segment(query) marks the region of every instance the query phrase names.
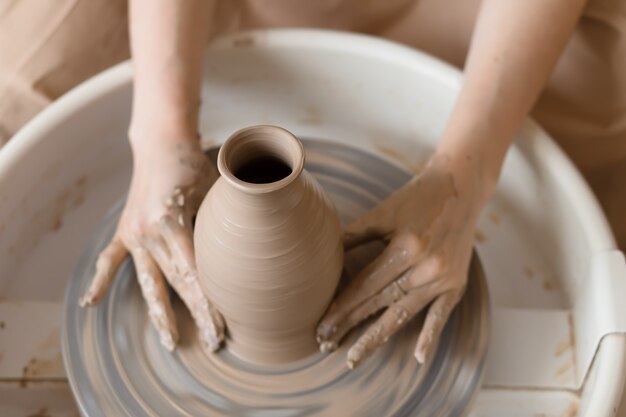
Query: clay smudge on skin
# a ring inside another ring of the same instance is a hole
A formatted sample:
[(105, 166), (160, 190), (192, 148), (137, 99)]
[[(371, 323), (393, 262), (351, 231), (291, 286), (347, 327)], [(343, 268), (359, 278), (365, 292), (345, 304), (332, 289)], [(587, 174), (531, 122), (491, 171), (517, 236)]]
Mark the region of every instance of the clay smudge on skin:
[[(432, 249), (431, 227), (439, 221), (450, 201), (460, 198), (454, 178), (446, 168), (448, 157), (432, 159), (428, 168), (422, 174), (415, 177), (363, 217), (348, 226), (345, 231), (344, 243), (348, 249), (374, 238), (382, 238), (390, 241), (383, 254), (370, 263), (339, 295), (336, 306), (330, 309), (318, 327), (318, 336), (323, 350), (336, 344), (323, 344), (327, 341), (335, 342), (341, 338), (345, 330), (381, 308), (386, 308), (377, 324), (368, 330), (348, 352), (348, 367), (353, 368), (368, 356), (372, 350), (400, 328), (406, 319), (412, 317), (435, 299), (442, 316), (447, 318), (458, 299), (448, 302), (435, 286), (423, 283), (423, 277), (437, 277), (444, 267), (442, 257)], [(420, 343), (421, 347), (416, 357), (422, 361), (440, 329), (440, 324), (446, 321), (429, 311), (426, 331)], [(406, 293), (404, 302), (409, 309), (404, 317), (393, 317), (398, 308), (406, 307), (401, 303), (381, 303), (380, 298), (384, 289), (394, 282)], [(385, 331), (381, 335), (376, 326), (385, 322)], [(428, 207), (420, 205), (423, 200), (433, 201)], [(416, 266), (412, 265), (425, 254), (429, 254)], [(419, 221), (415, 221), (416, 212), (420, 213)], [(416, 288), (420, 288), (419, 292), (410, 292)], [(452, 225), (453, 229), (462, 226)]]

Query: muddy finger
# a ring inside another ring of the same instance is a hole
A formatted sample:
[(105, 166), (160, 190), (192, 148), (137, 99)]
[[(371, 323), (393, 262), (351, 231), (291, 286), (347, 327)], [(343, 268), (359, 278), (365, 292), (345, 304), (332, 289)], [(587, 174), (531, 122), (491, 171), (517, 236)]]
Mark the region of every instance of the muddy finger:
[(413, 291), (388, 308), (375, 323), (370, 326), (365, 332), (349, 350), (347, 360), (348, 367), (352, 369), (357, 366), (374, 352), (374, 350), (383, 344), (395, 333), (400, 329), (433, 299), (429, 291)]
[[(162, 254), (157, 255), (160, 263), (168, 263), (171, 272), (165, 274), (169, 282), (188, 308), (198, 327), (200, 339), (205, 349), (209, 351), (218, 350), (224, 338), (225, 330), (225, 324), (222, 316), (204, 294), (199, 284), (191, 233), (181, 224), (168, 217), (161, 220), (164, 242), (167, 249), (162, 248), (158, 251)], [(165, 259), (163, 253), (168, 253), (169, 257)]]
[(418, 362), (423, 364), (429, 359), (449, 318), (460, 297), (452, 293), (447, 293), (438, 297), (429, 308), (423, 327), (417, 342), (414, 354)]
[(346, 287), (339, 295), (318, 326), (318, 336), (320, 340), (327, 340), (336, 330), (336, 325), (355, 308), (379, 292), (407, 270), (415, 261), (417, 254), (415, 248), (407, 248), (402, 239), (398, 240), (394, 239), (387, 247), (382, 254), (360, 272)]
[(174, 350), (176, 344), (178, 340), (178, 335), (175, 317), (164, 281), (163, 276), (157, 265), (145, 249), (141, 248), (133, 250), (132, 254), (137, 273), (137, 278), (144, 298), (147, 304), (150, 318), (159, 335), (160, 340), (162, 345), (170, 351)]
[(358, 306), (351, 312), (340, 322), (336, 325), (336, 330), (326, 341), (319, 340), (321, 352), (329, 352), (335, 350), (343, 338), (350, 330), (382, 309), (391, 305), (407, 294), (404, 289), (400, 286), (396, 280), (383, 289), (382, 291)]
[(88, 291), (79, 301), (80, 306), (84, 307), (94, 305), (100, 302), (106, 293), (109, 286), (116, 274), (121, 264), (128, 255), (127, 249), (119, 238), (115, 237), (110, 243), (100, 254), (96, 263), (96, 270)]

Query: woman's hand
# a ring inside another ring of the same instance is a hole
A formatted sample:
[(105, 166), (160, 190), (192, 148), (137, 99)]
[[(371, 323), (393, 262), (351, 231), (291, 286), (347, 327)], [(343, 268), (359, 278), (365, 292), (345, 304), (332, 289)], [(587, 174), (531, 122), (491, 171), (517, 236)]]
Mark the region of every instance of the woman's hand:
[(173, 287), (189, 309), (198, 327), (200, 339), (205, 349), (212, 351), (217, 349), (224, 337), (224, 321), (219, 313), (204, 295), (199, 285), (193, 245), (192, 222), (202, 200), (217, 177), (217, 172), (202, 150), (197, 140), (155, 140), (134, 146), (134, 170), (127, 201), (115, 234), (109, 246), (100, 254), (91, 286), (80, 302), (81, 306), (94, 305), (102, 299), (121, 264), (128, 254), (132, 256), (136, 268), (138, 281), (147, 304), (150, 318), (158, 333), (162, 344), (169, 350), (174, 350), (178, 337), (174, 314), (166, 287), (165, 280)]
[(428, 311), (415, 348), (415, 357), (422, 364), (428, 359), (450, 314), (463, 295), (466, 285), (477, 215), (484, 201), (471, 167), (467, 160), (460, 164), (445, 156), (435, 155), (421, 173), (370, 212), (346, 228), (344, 239), (346, 249), (376, 239), (384, 239), (389, 242), (382, 254), (359, 273), (337, 297), (320, 323), (317, 334), (322, 352), (334, 350), (347, 332), (362, 321), (385, 308), (383, 313), (360, 337), (348, 352), (348, 367), (354, 368), (411, 319), (428, 306)]

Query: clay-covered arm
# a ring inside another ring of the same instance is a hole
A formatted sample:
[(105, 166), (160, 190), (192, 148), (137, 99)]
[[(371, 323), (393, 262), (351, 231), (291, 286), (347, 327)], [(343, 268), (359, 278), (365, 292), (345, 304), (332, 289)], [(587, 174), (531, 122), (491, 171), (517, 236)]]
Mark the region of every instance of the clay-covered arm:
[(422, 310), (428, 310), (415, 347), (415, 358), (422, 363), (430, 357), (447, 319), (464, 293), (478, 215), (495, 188), (506, 151), (550, 74), (582, 10), (584, 0), (523, 0), (515, 1), (485, 0), (475, 29), (461, 92), (437, 150), (422, 172), (370, 212), (346, 228), (344, 241), (347, 249), (373, 239), (381, 238), (390, 241), (383, 253), (354, 278), (338, 296), (317, 329), (321, 351), (333, 350), (349, 330), (366, 318), (382, 310), (382, 314), (359, 338), (348, 352), (348, 366), (355, 367)]
[(205, 0), (131, 0), (130, 5), (130, 18), (134, 79), (134, 94), (131, 125), (129, 131), (133, 160), (133, 173), (127, 200), (115, 234), (109, 246), (100, 254), (91, 286), (81, 301), (81, 305), (94, 305), (103, 298), (122, 261), (130, 254), (133, 259), (142, 293), (146, 301), (150, 317), (164, 346), (170, 350), (174, 349), (178, 336), (174, 314), (165, 285), (166, 281), (173, 287), (189, 309), (198, 327), (200, 341), (207, 350), (217, 350), (224, 336), (224, 320), (203, 293), (199, 286), (193, 246), (192, 221), (204, 196), (218, 175), (201, 148), (197, 133), (197, 126), (202, 55), (212, 2)]

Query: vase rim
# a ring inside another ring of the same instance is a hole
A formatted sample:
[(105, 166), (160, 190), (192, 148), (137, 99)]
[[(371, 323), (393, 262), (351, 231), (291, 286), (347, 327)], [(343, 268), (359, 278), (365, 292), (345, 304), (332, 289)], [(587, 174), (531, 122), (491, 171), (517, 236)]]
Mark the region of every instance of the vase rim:
[[(299, 177), (304, 167), (305, 155), (303, 146), (296, 136), (289, 131), (281, 127), (272, 125), (257, 125), (238, 130), (229, 137), (220, 148), (217, 160), (218, 170), (223, 178), (235, 188), (250, 194), (263, 194), (282, 189)], [(235, 175), (236, 164), (243, 158), (254, 159), (249, 157), (250, 148), (254, 148), (259, 152), (275, 158), (288, 165), (291, 170), (290, 174), (276, 181), (263, 183), (253, 183), (242, 180)]]

